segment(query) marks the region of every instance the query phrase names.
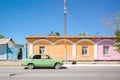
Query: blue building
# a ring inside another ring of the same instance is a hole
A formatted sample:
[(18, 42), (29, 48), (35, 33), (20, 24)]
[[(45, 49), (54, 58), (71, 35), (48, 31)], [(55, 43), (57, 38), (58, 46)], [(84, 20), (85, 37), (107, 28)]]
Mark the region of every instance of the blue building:
[(15, 42), (10, 38), (2, 38), (4, 39), (0, 39), (0, 60), (15, 60), (22, 59), (27, 57), (26, 45), (21, 45), (15, 44)]

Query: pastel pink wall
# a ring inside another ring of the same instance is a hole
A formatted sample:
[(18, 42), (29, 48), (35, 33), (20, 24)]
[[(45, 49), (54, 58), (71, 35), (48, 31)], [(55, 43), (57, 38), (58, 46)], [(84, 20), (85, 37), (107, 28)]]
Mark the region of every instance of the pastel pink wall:
[[(101, 40), (103, 41), (99, 41), (98, 44), (98, 53), (96, 54), (98, 54), (97, 58), (99, 59), (97, 60), (120, 60), (120, 53), (119, 53), (115, 51), (114, 42), (111, 40)], [(104, 55), (103, 52), (103, 46), (109, 46), (109, 55)]]

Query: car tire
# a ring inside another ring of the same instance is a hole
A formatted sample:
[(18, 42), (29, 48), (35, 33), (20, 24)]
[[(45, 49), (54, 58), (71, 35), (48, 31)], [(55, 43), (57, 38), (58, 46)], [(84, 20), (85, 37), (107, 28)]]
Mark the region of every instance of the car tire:
[(28, 64), (28, 69), (30, 69), (30, 70), (34, 68), (34, 65), (32, 64)]
[(56, 69), (60, 69), (61, 68), (61, 64), (60, 63), (56, 63), (54, 68)]

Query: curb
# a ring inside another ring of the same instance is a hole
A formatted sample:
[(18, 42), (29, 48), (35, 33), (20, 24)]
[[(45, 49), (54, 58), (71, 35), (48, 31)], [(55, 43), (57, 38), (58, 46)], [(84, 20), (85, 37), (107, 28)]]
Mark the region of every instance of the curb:
[(106, 67), (104, 66), (109, 67), (116, 67), (114, 66), (118, 67), (116, 66), (120, 67), (120, 64), (65, 64), (62, 66), (69, 67), (82, 67), (83, 65), (83, 67), (87, 66), (92, 67), (94, 66), (99, 67)]
[[(117, 66), (119, 66), (120, 68), (120, 61), (112, 62), (113, 61), (109, 62), (101, 61), (103, 62), (82, 62), (75, 64), (70, 63), (64, 64), (61, 66), (70, 67), (74, 67), (81, 66), (79, 67), (86, 66), (97, 66), (95, 67), (100, 66), (104, 66), (102, 67), (109, 66), (114, 66), (112, 67)], [(0, 67), (22, 67), (20, 63), (20, 61), (0, 61)]]
[[(66, 67), (120, 67), (120, 64), (75, 64), (77, 65), (73, 64), (75, 65), (71, 64), (65, 64), (61, 66)], [(0, 65), (0, 67), (23, 67), (20, 65)]]

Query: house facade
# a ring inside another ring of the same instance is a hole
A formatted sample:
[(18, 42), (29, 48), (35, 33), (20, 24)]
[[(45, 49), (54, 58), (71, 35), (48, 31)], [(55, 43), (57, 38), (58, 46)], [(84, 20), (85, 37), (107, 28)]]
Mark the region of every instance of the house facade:
[(0, 60), (15, 60), (22, 59), (26, 58), (27, 53), (26, 48), (25, 46), (27, 45), (14, 44), (16, 43), (12, 40), (14, 39), (8, 38), (2, 38), (4, 39), (0, 39)]
[[(119, 53), (115, 51), (114, 40), (117, 38), (113, 36), (98, 36), (100, 37), (94, 36), (67, 36), (66, 41), (67, 56), (67, 60), (78, 60), (76, 61), (83, 60), (120, 60), (120, 53)], [(28, 45), (28, 56), (29, 56), (33, 54), (42, 54), (46, 53), (50, 55), (52, 57), (58, 59), (64, 60), (65, 56), (64, 58), (65, 53), (64, 55), (65, 49), (65, 41), (64, 36), (27, 36), (26, 38)]]
[(115, 48), (115, 42), (111, 39), (104, 39), (97, 42), (98, 48), (97, 52), (98, 50), (97, 59), (100, 60), (120, 60), (120, 53), (117, 52)]
[[(4, 39), (0, 39), (0, 60), (5, 60), (9, 58), (9, 59), (12, 58), (12, 54), (10, 48), (15, 48), (15, 44), (13, 40), (9, 38), (2, 38)], [(8, 53), (10, 54), (7, 54)]]

